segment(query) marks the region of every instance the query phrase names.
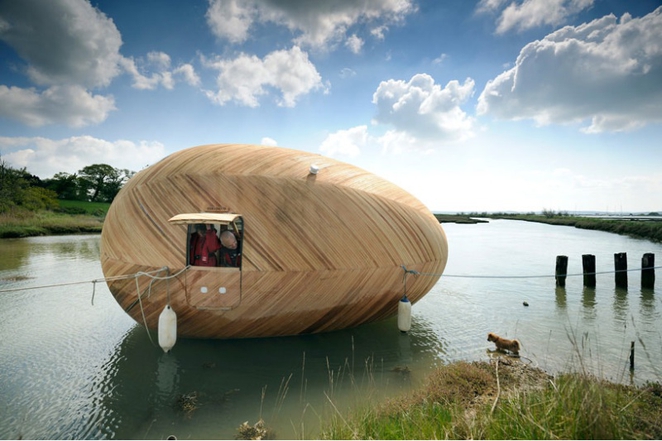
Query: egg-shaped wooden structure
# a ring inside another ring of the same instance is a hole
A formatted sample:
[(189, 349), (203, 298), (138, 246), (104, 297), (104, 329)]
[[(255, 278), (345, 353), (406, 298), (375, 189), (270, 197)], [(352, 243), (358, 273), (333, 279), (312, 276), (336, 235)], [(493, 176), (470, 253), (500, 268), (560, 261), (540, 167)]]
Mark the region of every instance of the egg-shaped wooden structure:
[[(194, 147), (174, 153), (132, 177), (118, 194), (107, 213), (101, 237), (101, 265), (110, 290), (122, 308), (138, 322), (156, 330), (160, 313), (168, 303), (177, 314), (177, 334), (183, 337), (206, 338), (237, 338), (294, 335), (343, 329), (395, 315), (404, 292), (413, 304), (425, 295), (437, 282), (447, 262), (447, 240), (439, 222), (419, 200), (395, 185), (355, 166), (311, 153), (282, 148), (240, 144), (219, 144)], [(220, 250), (209, 253), (208, 266), (197, 266), (198, 251), (194, 251), (195, 224), (212, 231), (216, 237), (228, 229), (236, 239), (235, 262), (226, 267)], [(420, 275), (404, 272), (403, 267)]]

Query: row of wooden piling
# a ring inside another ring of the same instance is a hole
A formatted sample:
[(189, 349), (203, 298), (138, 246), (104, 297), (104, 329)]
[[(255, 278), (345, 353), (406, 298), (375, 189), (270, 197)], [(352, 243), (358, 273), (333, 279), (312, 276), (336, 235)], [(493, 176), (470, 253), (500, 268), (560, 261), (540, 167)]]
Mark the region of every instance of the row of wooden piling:
[[(646, 253), (642, 256), (641, 265), (641, 285), (642, 289), (653, 289), (655, 280), (655, 257), (653, 253)], [(628, 287), (627, 252), (614, 253), (614, 264), (615, 286), (622, 288)], [(596, 286), (596, 271), (595, 256), (590, 254), (582, 255), (583, 283), (586, 288), (593, 288)], [(559, 287), (565, 287), (565, 281), (567, 274), (568, 257), (560, 254), (556, 259), (556, 267), (555, 271), (556, 285)], [(629, 358), (630, 366), (630, 370), (634, 372), (635, 364), (635, 342), (631, 341)]]
[[(641, 271), (641, 287), (647, 289), (653, 289), (655, 280), (655, 255), (652, 253), (646, 253), (642, 256)], [(627, 252), (614, 253), (614, 265), (615, 283), (617, 287), (628, 288)], [(595, 256), (591, 254), (582, 255), (583, 279), (584, 286), (592, 288), (596, 286), (596, 273)], [(565, 287), (565, 282), (567, 275), (568, 256), (560, 255), (556, 259), (555, 279), (557, 287)]]

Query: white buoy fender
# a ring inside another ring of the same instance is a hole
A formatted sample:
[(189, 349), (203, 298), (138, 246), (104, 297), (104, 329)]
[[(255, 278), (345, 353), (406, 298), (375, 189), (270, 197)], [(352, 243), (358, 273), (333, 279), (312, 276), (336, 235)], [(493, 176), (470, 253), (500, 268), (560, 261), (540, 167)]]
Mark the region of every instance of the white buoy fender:
[(403, 296), (399, 303), (398, 308), (398, 327), (400, 331), (404, 332), (408, 332), (411, 327), (411, 303), (406, 296)]
[(169, 305), (166, 305), (160, 315), (158, 325), (158, 339), (160, 347), (167, 353), (175, 346), (177, 335), (177, 318), (176, 314)]

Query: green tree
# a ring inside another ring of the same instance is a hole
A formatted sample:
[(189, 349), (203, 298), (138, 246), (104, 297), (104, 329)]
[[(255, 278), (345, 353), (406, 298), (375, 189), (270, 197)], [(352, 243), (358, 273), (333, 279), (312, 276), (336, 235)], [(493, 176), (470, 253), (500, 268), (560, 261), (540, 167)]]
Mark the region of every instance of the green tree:
[(8, 212), (18, 208), (22, 208), (33, 211), (43, 209), (52, 209), (58, 206), (55, 192), (46, 189), (41, 187), (42, 181), (37, 177), (27, 172), (25, 168), (20, 169), (16, 169), (8, 165), (5, 161), (0, 158), (0, 212)]
[(8, 165), (5, 161), (0, 158), (0, 212), (7, 212), (19, 204), (18, 203), (19, 197), (25, 187), (27, 187), (27, 183), (23, 180), (19, 171)]
[(118, 169), (106, 164), (94, 164), (79, 170), (78, 184), (79, 182), (79, 190), (82, 194), (86, 194), (89, 200), (94, 202), (98, 201), (111, 202), (117, 194), (123, 185), (134, 173), (125, 169)]
[(136, 173), (126, 169), (115, 169), (115, 173), (112, 175), (110, 175), (101, 191), (101, 199), (106, 202), (112, 202), (125, 183)]
[(79, 179), (77, 174), (71, 174), (64, 172), (60, 172), (55, 174), (52, 178), (44, 180), (44, 187), (55, 192), (57, 195), (58, 199), (71, 200), (86, 200), (88, 195), (80, 190)]
[(31, 211), (45, 210), (43, 209), (52, 210), (58, 208), (59, 204), (57, 200), (57, 194), (53, 191), (42, 187), (30, 186), (23, 191), (23, 198), (21, 202), (21, 206)]

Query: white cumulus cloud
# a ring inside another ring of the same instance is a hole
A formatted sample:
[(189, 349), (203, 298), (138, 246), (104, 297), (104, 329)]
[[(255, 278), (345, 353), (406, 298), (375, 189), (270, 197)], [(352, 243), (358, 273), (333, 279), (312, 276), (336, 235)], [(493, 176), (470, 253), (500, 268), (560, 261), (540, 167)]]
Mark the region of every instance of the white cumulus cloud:
[(352, 157), (359, 155), (362, 148), (367, 145), (370, 137), (368, 133), (367, 126), (362, 125), (346, 130), (340, 130), (329, 135), (321, 144), (319, 149), (324, 155), (331, 156), (342, 155)]
[(477, 12), (481, 13), (488, 12), (498, 12), (499, 16), (497, 20), (497, 33), (504, 33), (513, 29), (518, 30), (524, 30), (545, 25), (556, 26), (563, 23), (571, 16), (593, 6), (594, 0), (534, 0), (512, 1), (504, 7), (508, 0), (481, 0), (477, 7)]
[(421, 140), (439, 142), (461, 141), (473, 136), (475, 121), (461, 107), (474, 93), (474, 81), (469, 78), (462, 84), (455, 80), (451, 81), (444, 87), (436, 84), (433, 78), (426, 74), (416, 74), (407, 82), (400, 80), (390, 80), (381, 82), (373, 96), (373, 103), (378, 107), (375, 122), (392, 126), (396, 131), (405, 133), (411, 137)]
[(86, 0), (23, 0), (0, 2), (0, 39), (13, 48), (25, 64), (18, 67), (35, 86), (25, 88), (8, 85), (0, 85), (0, 116), (33, 126), (52, 124), (64, 124), (75, 127), (103, 122), (112, 110), (116, 110), (114, 97), (93, 93), (92, 90), (108, 87), (117, 76), (125, 72), (133, 76), (135, 87), (141, 89), (153, 89), (159, 86), (169, 89), (173, 89), (177, 76), (192, 85), (199, 85), (199, 78), (190, 64), (182, 64), (172, 70), (170, 57), (162, 52), (149, 52), (144, 59), (135, 60), (121, 56), (122, 36), (112, 20)]
[(662, 123), (662, 7), (645, 16), (636, 19), (626, 14), (619, 20), (612, 14), (575, 27), (567, 26), (525, 46), (520, 52), (514, 67), (489, 81), (478, 99), (478, 113), (505, 119), (534, 119), (538, 124), (591, 122), (584, 130), (588, 132), (617, 131), (635, 129), (650, 123)]
[(356, 54), (360, 53), (361, 49), (362, 48), (364, 43), (362, 39), (355, 34), (352, 34), (347, 40), (345, 44), (350, 50), (351, 52)]
[(73, 174), (87, 165), (104, 163), (116, 168), (138, 171), (156, 162), (166, 156), (165, 148), (161, 143), (144, 141), (137, 143), (128, 140), (108, 141), (88, 136), (80, 136), (56, 140), (39, 137), (0, 137), (0, 150), (3, 159), (14, 167), (19, 168), (25, 167), (29, 173), (36, 175), (43, 179), (52, 177), (55, 173), (62, 172)]
[(5, 23), (0, 29), (0, 38), (16, 50), (20, 57), (27, 62), (27, 73), (32, 81), (39, 85), (54, 85), (71, 84), (93, 87), (107, 86), (120, 72), (118, 65), (120, 57), (119, 50), (122, 43), (121, 36), (113, 21), (87, 1), (65, 0), (51, 0), (46, 2), (38, 0), (20, 0), (0, 2), (0, 17)]
[(28, 89), (0, 85), (0, 116), (34, 127), (50, 124), (64, 124), (74, 127), (81, 127), (86, 125), (99, 123), (105, 120), (110, 112), (116, 109), (113, 96), (94, 95), (80, 86), (71, 85), (53, 86), (41, 92), (32, 88)]
[(286, 107), (293, 107), (301, 96), (323, 87), (320, 75), (306, 53), (296, 46), (288, 50), (280, 50), (272, 52), (261, 59), (254, 55), (241, 54), (234, 59), (226, 59), (219, 57), (212, 60), (202, 59), (207, 67), (218, 70), (217, 82), (218, 90), (214, 91), (207, 91), (207, 96), (219, 105), (223, 105), (227, 102), (232, 100), (249, 107), (259, 107), (259, 98), (263, 95), (267, 95), (270, 89), (276, 89), (281, 93), (277, 101), (278, 105)]
[(468, 77), (462, 85), (456, 80), (451, 81), (444, 87), (436, 84), (433, 78), (426, 74), (416, 74), (407, 82), (400, 80), (382, 81), (373, 95), (373, 103), (377, 108), (377, 113), (372, 122), (376, 125), (385, 125), (391, 128), (379, 136), (370, 134), (367, 124), (344, 130), (339, 130), (327, 136), (320, 146), (320, 151), (327, 156), (341, 155), (351, 157), (358, 156), (362, 150), (378, 148), (383, 152), (397, 154), (407, 151), (429, 152), (440, 146), (453, 142), (462, 142), (473, 136), (475, 120), (460, 108), (474, 93), (474, 81)]
[(191, 64), (182, 64), (171, 70), (171, 61), (170, 56), (162, 52), (153, 51), (148, 53), (146, 57), (137, 59), (131, 58), (122, 58), (119, 62), (123, 69), (133, 77), (133, 87), (137, 89), (146, 90), (153, 90), (160, 86), (172, 91), (176, 83), (176, 76), (181, 77), (184, 81), (190, 85), (196, 86), (200, 84), (200, 80), (195, 70)]
[[(379, 37), (383, 35), (390, 25), (401, 23), (406, 16), (417, 10), (413, 0), (345, 0), (323, 1), (295, 0), (285, 2), (276, 0), (211, 0), (206, 16), (208, 24), (214, 34), (233, 43), (242, 43), (250, 37), (252, 28), (262, 24), (270, 23), (285, 27), (295, 35), (293, 42), (297, 45), (321, 49), (333, 46), (348, 39), (348, 29), (360, 24), (368, 25), (368, 34)], [(355, 42), (349, 47), (356, 48)]]
[(177, 76), (181, 76), (185, 82), (192, 86), (200, 86), (200, 79), (196, 72), (194, 68), (191, 64), (186, 63), (180, 65), (173, 70), (173, 74)]

